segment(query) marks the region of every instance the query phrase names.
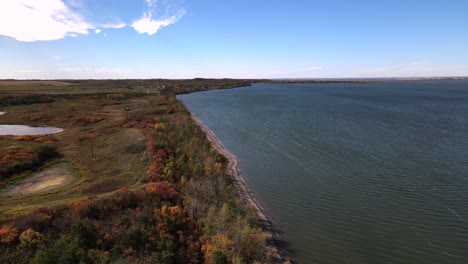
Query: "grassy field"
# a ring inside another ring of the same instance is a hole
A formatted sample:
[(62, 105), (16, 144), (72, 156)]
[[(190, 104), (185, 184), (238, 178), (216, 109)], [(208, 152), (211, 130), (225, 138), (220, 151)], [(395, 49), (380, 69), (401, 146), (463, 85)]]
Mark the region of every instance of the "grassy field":
[[(149, 161), (145, 140), (143, 132), (136, 128), (122, 128), (118, 126), (127, 117), (134, 115), (152, 114), (158, 111), (159, 99), (155, 91), (149, 94), (126, 89), (126, 93), (122, 93), (123, 88), (115, 87), (108, 87), (103, 90), (98, 87), (85, 87), (81, 90), (78, 84), (74, 84), (74, 88), (70, 88), (70, 83), (65, 86), (58, 86), (63, 82), (52, 82), (55, 90), (60, 90), (54, 95), (50, 87), (40, 86), (35, 92), (40, 91), (50, 95), (52, 102), (46, 103), (25, 104), (2, 107), (9, 113), (0, 117), (0, 124), (20, 124), (37, 126), (45, 125), (63, 128), (63, 132), (45, 137), (47, 141), (56, 146), (62, 157), (43, 164), (42, 168), (53, 165), (58, 162), (66, 162), (76, 178), (70, 185), (45, 192), (19, 196), (3, 196), (0, 202), (0, 220), (5, 219), (41, 206), (58, 204), (71, 201), (92, 195), (104, 196), (110, 194), (123, 187), (136, 188), (141, 186), (141, 178), (144, 173)], [(37, 83), (31, 81), (15, 83), (9, 82), (0, 84), (0, 98), (28, 96), (22, 93), (37, 87)], [(39, 144), (32, 140), (20, 140), (12, 136), (0, 136), (0, 152), (13, 148), (31, 148)], [(25, 171), (0, 182), (0, 194), (25, 178), (32, 176), (36, 171)], [(80, 90), (78, 94), (64, 94), (76, 90)]]

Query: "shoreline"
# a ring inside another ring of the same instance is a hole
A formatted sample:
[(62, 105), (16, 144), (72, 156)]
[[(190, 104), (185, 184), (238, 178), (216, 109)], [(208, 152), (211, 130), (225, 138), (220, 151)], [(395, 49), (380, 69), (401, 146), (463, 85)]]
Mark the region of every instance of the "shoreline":
[(213, 132), (189, 111), (191, 117), (204, 133), (205, 133), (206, 137), (211, 144), (213, 148), (228, 159), (228, 165), (225, 172), (232, 178), (235, 188), (241, 198), (251, 206), (255, 208), (260, 225), (267, 237), (267, 248), (274, 262), (272, 263), (282, 263), (288, 259), (285, 259), (283, 250), (278, 246), (279, 234), (275, 230), (272, 222), (268, 218), (264, 212), (263, 208), (259, 205), (244, 179), (241, 176), (239, 168), (239, 162), (236, 156), (229, 152), (222, 144)]

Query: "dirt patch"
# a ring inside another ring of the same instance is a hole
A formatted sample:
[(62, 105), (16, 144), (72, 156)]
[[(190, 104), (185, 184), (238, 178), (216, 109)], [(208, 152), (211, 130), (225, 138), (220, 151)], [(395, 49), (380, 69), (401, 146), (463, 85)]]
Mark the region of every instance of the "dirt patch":
[(39, 192), (47, 191), (53, 189), (60, 187), (72, 182), (73, 178), (69, 170), (62, 166), (58, 166), (56, 167), (50, 168), (36, 174), (31, 177), (24, 180), (20, 182), (14, 186), (7, 188), (4, 194), (8, 196), (17, 195), (27, 195)]

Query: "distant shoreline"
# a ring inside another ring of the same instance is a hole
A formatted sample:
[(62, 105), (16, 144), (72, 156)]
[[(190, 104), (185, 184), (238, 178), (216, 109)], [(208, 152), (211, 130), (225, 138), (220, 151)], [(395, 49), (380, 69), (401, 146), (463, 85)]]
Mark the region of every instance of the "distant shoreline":
[(264, 231), (267, 236), (267, 246), (271, 256), (273, 257), (274, 263), (282, 263), (286, 260), (284, 256), (284, 250), (279, 247), (278, 244), (279, 235), (275, 230), (272, 223), (265, 214), (263, 209), (256, 200), (253, 194), (240, 174), (239, 167), (239, 162), (236, 156), (229, 152), (222, 144), (213, 132), (207, 127), (197, 118), (190, 112), (191, 117), (202, 130), (211, 144), (213, 148), (226, 157), (229, 162), (225, 172), (232, 177), (235, 188), (238, 192), (239, 196), (251, 206), (255, 208), (257, 213), (257, 216)]

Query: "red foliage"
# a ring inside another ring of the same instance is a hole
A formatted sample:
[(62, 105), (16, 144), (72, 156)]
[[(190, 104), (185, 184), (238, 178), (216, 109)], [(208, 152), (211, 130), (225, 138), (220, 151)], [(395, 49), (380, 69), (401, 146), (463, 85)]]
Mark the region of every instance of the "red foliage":
[(37, 115), (31, 114), (29, 115), (23, 115), (19, 117), (21, 120), (26, 121), (33, 121), (44, 122), (48, 122), (52, 120), (56, 119), (56, 117), (49, 115)]
[(0, 166), (3, 165), (8, 165), (12, 166), (14, 164), (20, 163), (26, 160), (37, 160), (38, 158), (37, 154), (32, 151), (28, 149), (20, 148), (12, 148), (14, 149), (10, 149), (5, 153), (0, 153)]
[(79, 141), (83, 141), (89, 139), (93, 139), (99, 137), (101, 134), (98, 132), (91, 132), (93, 133), (88, 133), (88, 134), (79, 138)]
[(120, 207), (123, 208), (136, 208), (138, 205), (139, 199), (139, 195), (135, 192), (131, 191), (127, 188), (120, 188), (115, 194), (115, 200)]
[(130, 128), (134, 127), (138, 128), (147, 129), (153, 127), (154, 120), (152, 117), (146, 116), (137, 116), (133, 115), (133, 116), (128, 117), (123, 121), (120, 123), (120, 127), (126, 128)]
[(164, 181), (160, 182), (150, 182), (146, 184), (146, 185), (145, 191), (150, 195), (155, 195), (160, 198), (164, 200), (173, 200), (178, 197), (179, 194), (175, 188), (173, 184), (172, 184), (167, 181)]
[(92, 117), (82, 117), (75, 119), (71, 120), (71, 123), (74, 125), (78, 125), (87, 126), (85, 125), (96, 123), (101, 121), (105, 119), (104, 117), (99, 116), (96, 116)]
[(53, 135), (27, 135), (23, 136), (15, 136), (13, 139), (13, 140), (18, 141), (33, 141), (38, 143), (55, 142), (57, 141)]
[(168, 157), (168, 156), (165, 150), (163, 149), (158, 149), (154, 155), (155, 159), (159, 161), (163, 161), (167, 159)]

